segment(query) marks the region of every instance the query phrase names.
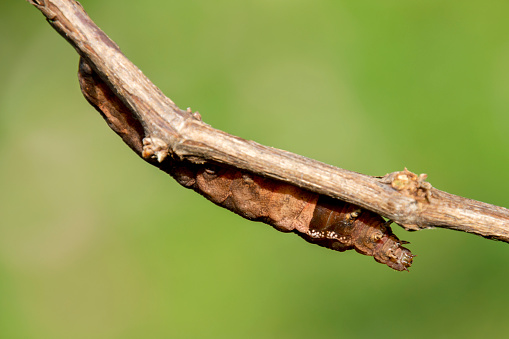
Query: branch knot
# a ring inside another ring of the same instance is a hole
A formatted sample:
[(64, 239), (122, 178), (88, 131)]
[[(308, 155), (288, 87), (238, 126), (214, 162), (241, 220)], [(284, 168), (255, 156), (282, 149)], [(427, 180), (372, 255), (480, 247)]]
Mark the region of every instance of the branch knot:
[(152, 158), (156, 159), (160, 163), (168, 156), (169, 152), (169, 148), (167, 144), (162, 140), (158, 138), (152, 137), (148, 137), (143, 139), (143, 150), (142, 154), (143, 158), (147, 159), (148, 158)]
[(382, 180), (383, 183), (390, 184), (392, 188), (402, 193), (407, 196), (414, 198), (417, 202), (424, 203), (431, 203), (431, 191), (432, 185), (426, 181), (427, 177), (427, 174), (422, 174), (418, 175), (412, 172), (406, 168), (402, 171), (390, 173), (383, 177)]

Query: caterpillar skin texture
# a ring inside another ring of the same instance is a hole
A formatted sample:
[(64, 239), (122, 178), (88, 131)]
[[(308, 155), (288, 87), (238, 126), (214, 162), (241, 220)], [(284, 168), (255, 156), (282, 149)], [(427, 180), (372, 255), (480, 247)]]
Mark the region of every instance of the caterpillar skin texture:
[(309, 242), (334, 250), (343, 251), (354, 249), (361, 254), (373, 256), (376, 261), (399, 271), (408, 270), (411, 265), (414, 256), (393, 233), (388, 223), (379, 215), (352, 204), (308, 191), (286, 183), (262, 177), (233, 168), (217, 165), (193, 165), (187, 166), (174, 166), (172, 174), (179, 183), (198, 192), (216, 204), (228, 209), (248, 219), (267, 223), (284, 232), (294, 232)]

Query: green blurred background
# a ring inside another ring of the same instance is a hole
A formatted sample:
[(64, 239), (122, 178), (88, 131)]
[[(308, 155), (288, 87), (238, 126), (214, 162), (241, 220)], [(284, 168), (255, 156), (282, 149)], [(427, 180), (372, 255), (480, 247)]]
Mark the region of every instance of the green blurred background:
[[(0, 338), (353, 338), (403, 336), (415, 338), (502, 337), (509, 331), (509, 245), (458, 232), (437, 229), (411, 233), (395, 226), (396, 232), (418, 256), (410, 273), (399, 273), (356, 253), (336, 253), (306, 243), (296, 236), (280, 233), (265, 225), (246, 221), (178, 185), (168, 176), (137, 158), (106, 125), (81, 96), (76, 77), (78, 57), (72, 48), (45, 22), (41, 14), (25, 1), (0, 1)], [(364, 1), (258, 0), (242, 1), (82, 0), (82, 4), (94, 20), (151, 79), (181, 107), (199, 110), (206, 122), (229, 133), (365, 174), (380, 175), (405, 168), (428, 175), (432, 185), (445, 191), (502, 206), (509, 206), (509, 182), (503, 177), (509, 163), (509, 1)]]

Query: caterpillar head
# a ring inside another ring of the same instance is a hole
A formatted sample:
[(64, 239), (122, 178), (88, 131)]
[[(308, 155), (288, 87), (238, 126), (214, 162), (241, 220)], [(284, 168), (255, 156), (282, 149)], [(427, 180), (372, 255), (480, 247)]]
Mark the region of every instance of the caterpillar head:
[(373, 254), (374, 258), (377, 262), (383, 263), (392, 268), (399, 271), (408, 270), (412, 263), (414, 255), (406, 248), (401, 245), (406, 242), (401, 241), (393, 234), (386, 234), (379, 240), (379, 244)]

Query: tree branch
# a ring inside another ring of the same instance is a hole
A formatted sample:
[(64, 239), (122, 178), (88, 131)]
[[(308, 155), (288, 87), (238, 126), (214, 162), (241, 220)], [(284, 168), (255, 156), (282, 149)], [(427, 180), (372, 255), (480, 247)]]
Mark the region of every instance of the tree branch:
[[(98, 87), (107, 86), (103, 91), (91, 88), (114, 108), (102, 109), (108, 123), (136, 153), (152, 164), (166, 171), (164, 159), (168, 154), (172, 158), (199, 164), (209, 161), (225, 164), (267, 177), (283, 181), (320, 194), (328, 195), (365, 208), (390, 219), (407, 229), (415, 230), (433, 227), (442, 227), (476, 234), (485, 237), (509, 242), (509, 209), (453, 195), (433, 188), (426, 180), (425, 174), (418, 176), (406, 170), (389, 174), (383, 177), (373, 177), (338, 168), (282, 150), (272, 148), (219, 131), (201, 121), (198, 115), (180, 109), (168, 98), (133, 64), (124, 56), (117, 45), (112, 41), (92, 22), (79, 3), (73, 0), (27, 0), (43, 13), (52, 27), (56, 30), (73, 46), (83, 59), (80, 68), (82, 78), (99, 76), (96, 83)], [(102, 104), (88, 98), (96, 107)], [(122, 107), (127, 107), (128, 114), (122, 113)], [(86, 80), (81, 86), (87, 86)]]

